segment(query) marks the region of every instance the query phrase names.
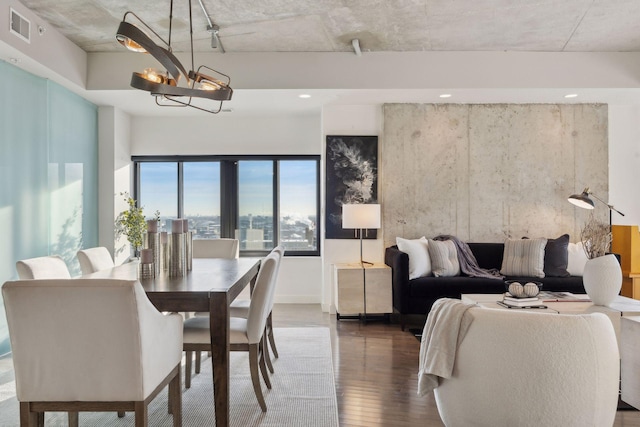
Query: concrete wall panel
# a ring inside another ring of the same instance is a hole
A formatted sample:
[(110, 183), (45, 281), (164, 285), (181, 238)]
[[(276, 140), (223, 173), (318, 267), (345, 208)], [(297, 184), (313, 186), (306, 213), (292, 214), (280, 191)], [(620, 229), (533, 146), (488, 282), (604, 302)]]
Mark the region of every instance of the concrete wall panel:
[[(566, 105), (544, 104), (476, 104), (470, 105), (440, 104), (387, 104), (384, 108), (384, 134), (380, 167), (384, 174), (381, 193), (384, 212), (385, 247), (394, 243), (397, 236), (412, 238), (442, 234), (452, 234), (466, 241), (501, 242), (507, 237), (518, 238), (525, 236), (554, 238), (568, 232), (574, 242), (579, 239), (579, 231), (590, 213), (568, 203), (566, 198), (588, 186), (605, 201), (608, 196), (608, 147), (607, 106), (591, 104)], [(608, 221), (608, 211), (603, 205), (594, 211), (602, 221)]]

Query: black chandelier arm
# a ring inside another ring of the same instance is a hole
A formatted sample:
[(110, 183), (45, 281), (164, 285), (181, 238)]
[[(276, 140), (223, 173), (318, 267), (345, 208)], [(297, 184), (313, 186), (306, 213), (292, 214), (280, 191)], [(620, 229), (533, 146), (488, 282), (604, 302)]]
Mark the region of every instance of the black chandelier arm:
[[(135, 17), (141, 24), (151, 32), (160, 40), (170, 49), (171, 43), (170, 37), (168, 42), (163, 38), (154, 30), (148, 25), (138, 16), (133, 12), (132, 11), (128, 11), (124, 14), (122, 22), (125, 22), (126, 20), (127, 15), (131, 15)], [(168, 36), (171, 36), (171, 32), (170, 35)], [(134, 24), (129, 24), (132, 25)]]
[(171, 51), (159, 46), (148, 36), (144, 32), (134, 25), (128, 22), (122, 21), (119, 26), (117, 36), (127, 37), (137, 43), (142, 47), (159, 62), (163, 65), (169, 74), (178, 82), (182, 74), (188, 82), (189, 79), (188, 74), (184, 67)]
[[(209, 109), (204, 108), (193, 104), (191, 104), (192, 97), (189, 97), (189, 102), (184, 102), (173, 98), (169, 95), (170, 96), (165, 96), (166, 98), (167, 99), (173, 102), (180, 104), (181, 107), (189, 107), (209, 113), (216, 114), (222, 111), (222, 102), (224, 101), (219, 101), (219, 105), (217, 110)], [(162, 104), (157, 104), (160, 105)]]
[(174, 86), (162, 83), (155, 82), (145, 79), (142, 74), (133, 72), (131, 80), (131, 87), (149, 92), (154, 95), (159, 95), (179, 97), (190, 97), (203, 98), (218, 101), (225, 101), (230, 100), (233, 92), (230, 88), (223, 88), (216, 90), (204, 90), (194, 89), (187, 87)]

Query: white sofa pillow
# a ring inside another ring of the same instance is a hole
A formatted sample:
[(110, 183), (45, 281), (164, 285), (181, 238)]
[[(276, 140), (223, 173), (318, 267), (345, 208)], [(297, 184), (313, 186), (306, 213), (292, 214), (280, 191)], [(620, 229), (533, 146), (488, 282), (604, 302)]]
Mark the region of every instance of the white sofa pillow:
[(433, 275), (437, 277), (445, 277), (458, 276), (460, 273), (460, 267), (455, 244), (452, 240), (440, 241), (436, 241), (429, 239), (428, 247), (429, 255), (431, 259), (432, 269)]
[(537, 238), (533, 239), (507, 239), (505, 242), (502, 267), (500, 271), (501, 275), (510, 276), (535, 277), (541, 278), (545, 277), (544, 270), (544, 263), (545, 247), (547, 243), (547, 239), (543, 238)]
[(395, 239), (399, 250), (408, 254), (409, 258), (409, 280), (431, 275), (431, 264), (428, 249), (428, 241), (424, 236), (418, 239), (406, 239), (398, 237)]
[(567, 270), (571, 276), (583, 276), (584, 267), (588, 259), (583, 246), (582, 241), (577, 243), (569, 243), (568, 248), (568, 261)]

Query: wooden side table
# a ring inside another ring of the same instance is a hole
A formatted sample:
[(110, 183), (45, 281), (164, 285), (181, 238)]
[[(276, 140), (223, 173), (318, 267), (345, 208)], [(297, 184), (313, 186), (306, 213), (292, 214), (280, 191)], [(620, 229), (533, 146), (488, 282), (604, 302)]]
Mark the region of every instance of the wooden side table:
[(384, 314), (386, 319), (392, 311), (392, 301), (391, 268), (385, 264), (377, 263), (372, 265), (364, 264), (364, 272), (360, 263), (334, 264), (334, 279), (335, 301), (338, 321), (342, 318), (359, 318), (361, 314), (366, 318), (368, 314)]

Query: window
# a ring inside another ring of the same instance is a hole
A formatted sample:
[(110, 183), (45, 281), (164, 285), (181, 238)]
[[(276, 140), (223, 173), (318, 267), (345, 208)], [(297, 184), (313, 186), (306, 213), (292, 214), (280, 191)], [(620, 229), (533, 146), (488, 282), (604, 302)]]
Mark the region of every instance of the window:
[(152, 219), (156, 211), (160, 212), (161, 218), (159, 231), (170, 231), (170, 224), (167, 224), (166, 219), (177, 218), (178, 211), (178, 207), (177, 203), (178, 199), (178, 168), (176, 162), (154, 162), (152, 163), (141, 163), (139, 166), (139, 187), (135, 192), (138, 205), (144, 208), (143, 212), (148, 219)]
[(133, 160), (135, 169), (135, 182), (134, 195), (143, 207), (146, 217), (152, 218), (156, 209), (160, 211), (162, 230), (167, 231), (166, 220), (178, 217), (187, 218), (195, 239), (203, 239), (227, 237), (240, 239), (240, 254), (249, 256), (265, 254), (278, 244), (284, 245), (288, 255), (320, 255), (318, 225), (319, 212), (319, 156), (177, 156), (167, 157), (135, 156)]
[(220, 203), (220, 162), (184, 162), (183, 167), (183, 176), (184, 200), (183, 217), (189, 220), (189, 227), (194, 233), (194, 238), (199, 239), (221, 238)]
[(236, 236), (239, 240), (240, 250), (270, 250), (275, 247), (274, 242), (274, 187), (273, 183), (274, 171), (274, 161), (257, 161), (249, 160), (238, 162), (238, 206), (239, 218)]
[(279, 205), (279, 241), (284, 247), (286, 251), (312, 251), (317, 250), (317, 242), (318, 238), (317, 229), (318, 216), (317, 209), (317, 183), (318, 179), (313, 160), (294, 160), (290, 161), (282, 160), (279, 164), (279, 181), (278, 185), (280, 192)]

